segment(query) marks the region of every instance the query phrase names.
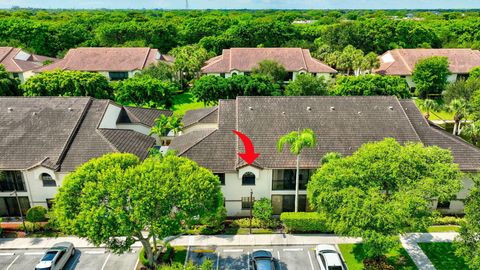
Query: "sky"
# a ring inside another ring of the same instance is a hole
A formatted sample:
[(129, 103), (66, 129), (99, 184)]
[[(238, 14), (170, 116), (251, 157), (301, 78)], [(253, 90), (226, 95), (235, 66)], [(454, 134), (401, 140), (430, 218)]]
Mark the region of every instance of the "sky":
[[(188, 0), (190, 9), (463, 9), (480, 8), (480, 0)], [(185, 9), (185, 0), (41, 0), (0, 0), (0, 8), (10, 8), (14, 6), (40, 8), (63, 8), (86, 9), (105, 8), (116, 9), (120, 8), (131, 9)]]

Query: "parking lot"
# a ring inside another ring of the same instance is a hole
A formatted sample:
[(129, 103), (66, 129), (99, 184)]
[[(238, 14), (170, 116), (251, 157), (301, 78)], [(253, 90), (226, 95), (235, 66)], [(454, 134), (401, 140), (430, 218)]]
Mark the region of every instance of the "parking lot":
[(214, 263), (214, 269), (219, 270), (246, 270), (251, 269), (248, 262), (251, 254), (257, 250), (266, 250), (271, 252), (275, 259), (275, 263), (278, 270), (319, 270), (320, 268), (316, 260), (314, 250), (314, 246), (255, 246), (253, 247), (239, 246), (237, 247), (190, 247), (188, 255), (190, 260), (197, 264), (201, 264), (206, 259), (211, 259)]
[[(132, 252), (119, 255), (112, 254), (103, 249), (77, 249), (74, 256), (71, 257), (63, 270), (121, 270), (125, 269), (130, 270), (134, 270), (136, 266), (138, 257), (138, 250), (133, 250)], [(2, 250), (0, 253), (0, 269), (5, 270), (33, 270), (46, 250)]]

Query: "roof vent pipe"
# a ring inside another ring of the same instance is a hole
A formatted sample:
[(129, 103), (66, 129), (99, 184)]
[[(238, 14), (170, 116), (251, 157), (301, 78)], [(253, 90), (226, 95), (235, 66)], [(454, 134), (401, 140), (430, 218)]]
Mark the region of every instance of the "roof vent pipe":
[(332, 105), (330, 108), (330, 111), (334, 111), (335, 109), (334, 105), (333, 107)]
[(37, 115), (37, 112), (33, 112), (32, 114), (33, 116)]
[(13, 110), (13, 108), (9, 107), (8, 110), (8, 112), (12, 112)]
[(311, 111), (311, 107), (307, 107), (307, 111)]
[(249, 107), (247, 108), (251, 111), (253, 111), (253, 107)]
[(69, 107), (68, 110), (69, 111), (73, 111), (73, 108)]
[(393, 106), (389, 106), (389, 109), (392, 110), (393, 110)]

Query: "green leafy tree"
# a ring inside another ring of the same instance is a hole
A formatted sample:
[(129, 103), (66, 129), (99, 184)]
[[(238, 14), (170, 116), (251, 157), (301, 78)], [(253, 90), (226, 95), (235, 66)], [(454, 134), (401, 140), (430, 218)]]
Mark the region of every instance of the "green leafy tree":
[(333, 160), (339, 159), (343, 157), (344, 156), (340, 153), (336, 152), (328, 152), (330, 153), (326, 153), (322, 158), (320, 162), (321, 165), (323, 165)]
[(478, 144), (480, 141), (480, 121), (476, 121), (469, 124), (462, 129), (462, 134), (466, 136), (471, 140), (472, 144), (478, 146)]
[(324, 76), (318, 77), (314, 76), (310, 74), (298, 74), (295, 80), (289, 82), (285, 89), (285, 96), (309, 96), (328, 95), (328, 85), (325, 80)]
[(364, 144), (350, 156), (334, 159), (321, 166), (312, 177), (307, 188), (307, 198), (320, 214), (324, 214), (327, 220), (327, 224), (337, 234), (347, 236), (362, 237), (364, 245), (362, 245), (363, 251), (371, 258), (380, 259), (398, 240), (397, 236), (401, 233), (422, 230), (430, 225), (434, 214), (431, 208), (431, 202), (436, 199), (443, 200), (451, 199), (461, 188), (461, 174), (457, 165), (453, 163), (453, 157), (450, 151), (435, 147), (425, 147), (419, 143), (408, 143), (404, 146), (390, 138), (379, 142)]
[(480, 79), (480, 66), (476, 67), (471, 70), (470, 69), (469, 75), (469, 79)]
[(300, 157), (301, 153), (305, 147), (311, 148), (315, 147), (317, 142), (315, 133), (310, 129), (304, 129), (301, 131), (294, 131), (279, 138), (277, 142), (277, 148), (278, 152), (282, 152), (285, 145), (290, 145), (290, 152), (296, 156), (296, 169), (295, 192), (295, 212), (298, 212), (298, 199), (299, 185)]
[(56, 70), (44, 72), (29, 78), (22, 86), (25, 96), (89, 96), (100, 99), (110, 99), (113, 95), (113, 91), (106, 77), (98, 73), (78, 71), (64, 71)]
[(448, 57), (439, 57), (435, 56), (428, 58), (422, 59), (417, 62), (413, 71), (413, 80), (416, 85), (416, 95), (422, 98), (426, 98), (432, 95), (438, 95), (442, 93), (446, 86), (448, 77), (450, 75)]
[(356, 74), (358, 74), (359, 70), (362, 66), (364, 55), (363, 51), (355, 48), (355, 47), (351, 45), (347, 45), (343, 50), (338, 58), (336, 66), (339, 69), (345, 71), (348, 76), (352, 71)]
[(219, 99), (225, 98), (226, 99), (235, 97), (231, 93), (228, 79), (219, 76), (207, 75), (201, 77), (195, 81), (191, 89), (190, 90), (197, 100), (202, 102), (207, 105), (210, 104), (217, 104)]
[(180, 132), (182, 131), (183, 125), (183, 124), (180, 117), (174, 115), (170, 116), (161, 115), (160, 117), (155, 120), (155, 124), (154, 125), (151, 129), (149, 135), (153, 135), (154, 134), (160, 137), (165, 136), (167, 136), (170, 131), (173, 131), (174, 135), (174, 136)]
[(250, 76), (235, 76), (228, 78), (229, 89), (230, 93), (229, 96), (232, 96), (234, 98), (237, 96), (276, 96), (280, 95), (280, 85), (272, 81), (270, 77), (264, 75), (254, 74)]
[(380, 61), (377, 54), (373, 52), (370, 52), (364, 56), (360, 65), (361, 72), (362, 71), (367, 71), (370, 73), (372, 73), (373, 69), (376, 69), (380, 67)]
[(165, 238), (183, 232), (185, 228), (217, 212), (218, 207), (224, 207), (218, 179), (208, 170), (199, 166), (191, 160), (173, 155), (149, 158), (142, 162), (134, 155), (128, 154), (113, 153), (91, 160), (67, 175), (55, 198), (53, 213), (60, 229), (67, 233), (85, 238), (96, 246), (103, 245), (116, 253), (122, 253), (130, 249), (133, 244), (138, 241), (142, 244), (149, 266), (155, 269), (157, 258), (162, 249), (157, 247), (166, 242)]
[(331, 94), (339, 96), (368, 96), (377, 95), (396, 96), (400, 98), (406, 98), (410, 97), (410, 92), (405, 80), (397, 76), (386, 76), (370, 74), (365, 75), (355, 76), (339, 76), (336, 80), (335, 85), (332, 87)]
[(462, 99), (468, 102), (471, 100), (472, 96), (475, 91), (480, 90), (480, 79), (470, 78), (468, 80), (460, 79), (452, 83), (448, 84), (444, 92), (442, 93), (444, 98), (445, 103), (449, 103), (455, 99)]
[(175, 57), (173, 67), (180, 79), (179, 80), (183, 86), (186, 86), (186, 83), (191, 80), (198, 77), (200, 69), (209, 58), (210, 56), (206, 49), (197, 45), (185, 45), (187, 46), (177, 47), (171, 50), (169, 54)]
[(116, 82), (114, 85), (115, 100), (120, 103), (126, 105), (144, 106), (158, 108), (171, 108), (173, 104), (173, 97), (178, 90), (178, 86), (174, 83), (153, 78), (149, 76), (142, 76), (138, 77), (136, 76), (125, 80)]
[(273, 82), (281, 83), (285, 80), (287, 73), (284, 66), (278, 62), (274, 60), (267, 60), (269, 59), (261, 61), (257, 65), (257, 66), (252, 69), (252, 73), (255, 74), (263, 75), (267, 76), (271, 78)]
[(262, 199), (255, 201), (253, 207), (253, 217), (259, 220), (262, 224), (262, 226), (266, 227), (270, 220), (272, 219), (273, 211), (271, 200), (267, 198), (262, 198)]
[(430, 117), (430, 112), (435, 111), (437, 111), (439, 107), (436, 101), (435, 101), (431, 99), (424, 99), (426, 100), (422, 100), (420, 104), (420, 108), (422, 108), (425, 112), (424, 116), (427, 121)]
[(471, 269), (480, 269), (480, 241), (479, 237), (480, 233), (480, 179), (478, 176), (473, 178), (474, 186), (470, 191), (470, 193), (465, 203), (465, 215), (464, 222), (461, 226), (459, 234), (455, 241), (456, 250), (456, 254), (464, 258)]
[(142, 76), (149, 76), (156, 79), (164, 81), (174, 81), (176, 77), (175, 71), (173, 69), (172, 65), (167, 63), (162, 62), (158, 62), (160, 63), (150, 65), (140, 73), (138, 73), (134, 76), (144, 77)]
[(1, 64), (0, 67), (0, 96), (18, 96), (22, 95), (22, 94), (19, 88), (20, 81), (17, 79), (12, 77), (5, 69)]

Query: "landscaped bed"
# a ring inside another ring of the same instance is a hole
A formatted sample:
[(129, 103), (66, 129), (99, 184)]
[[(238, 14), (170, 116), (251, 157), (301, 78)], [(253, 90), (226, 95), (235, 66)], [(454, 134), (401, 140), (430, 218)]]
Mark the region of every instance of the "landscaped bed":
[[(362, 252), (361, 247), (362, 244), (340, 244), (339, 247), (342, 254), (345, 260), (349, 270), (359, 270), (364, 269), (363, 261), (366, 257), (364, 253)], [(399, 242), (397, 247), (393, 249), (386, 255), (388, 263), (393, 266), (397, 270), (413, 270), (417, 268), (403, 247)]]
[(453, 243), (447, 242), (439, 242), (435, 243), (420, 243), (418, 244), (430, 260), (437, 270), (464, 270), (469, 269), (466, 264), (463, 258), (459, 257), (455, 255), (455, 248)]
[(189, 92), (187, 92), (174, 96), (173, 101), (173, 108), (174, 114), (178, 116), (183, 116), (187, 110), (192, 110), (206, 107), (203, 102), (197, 102), (194, 96)]

